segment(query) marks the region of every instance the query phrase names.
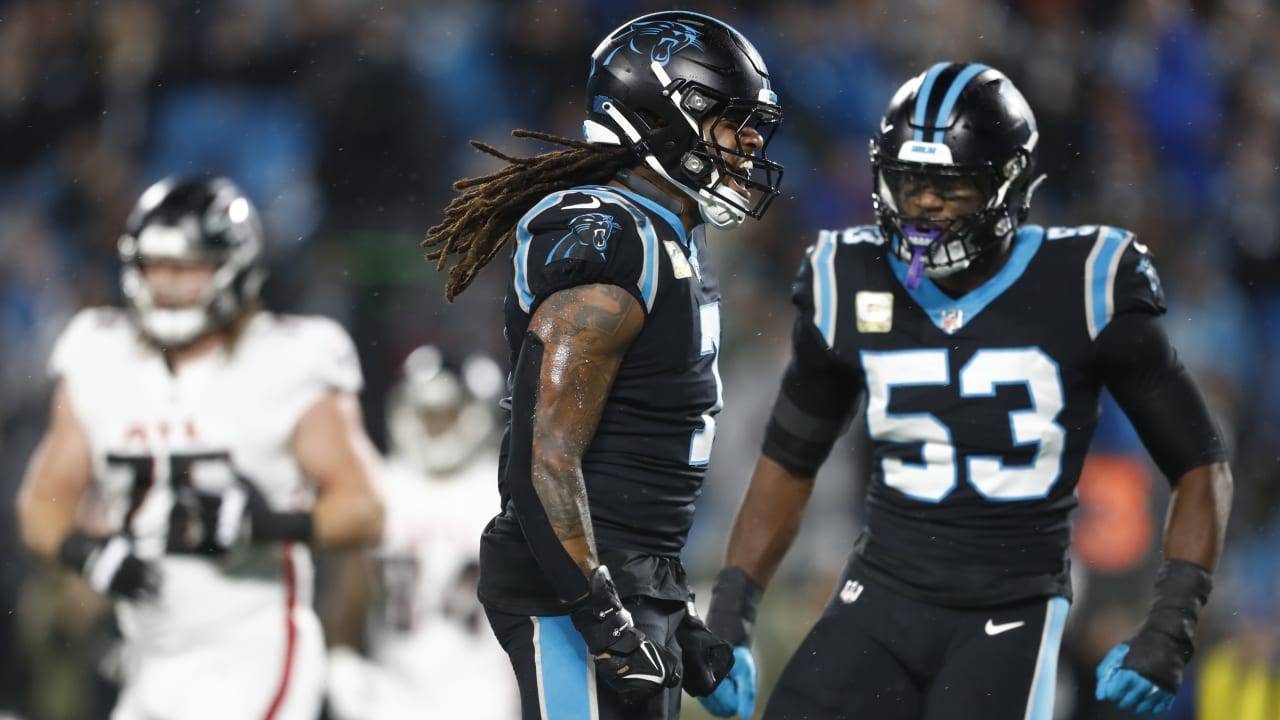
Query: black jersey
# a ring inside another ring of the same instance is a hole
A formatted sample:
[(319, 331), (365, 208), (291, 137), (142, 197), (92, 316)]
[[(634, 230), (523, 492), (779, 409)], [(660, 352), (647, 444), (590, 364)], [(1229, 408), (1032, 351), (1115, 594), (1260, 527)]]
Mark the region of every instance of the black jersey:
[(802, 266), (793, 298), (799, 310), (793, 365), (782, 392), (796, 405), (827, 417), (850, 414), (863, 395), (872, 450), (866, 529), (856, 549), (862, 570), (902, 593), (925, 601), (954, 605), (990, 605), (1041, 595), (1068, 594), (1069, 513), (1076, 504), (1074, 491), (1099, 413), (1100, 378), (1093, 351), (1097, 335), (1120, 313), (1163, 313), (1163, 295), (1148, 252), (1128, 231), (1101, 226), (1020, 229), (1006, 264), (982, 286), (954, 299), (925, 277), (914, 291), (906, 289), (907, 266), (892, 253), (875, 226), (823, 232)]
[[(678, 559), (692, 522), (694, 506), (709, 461), (717, 414), (722, 404), (717, 359), (720, 331), (719, 285), (707, 255), (702, 225), (689, 232), (661, 198), (614, 186), (584, 186), (549, 195), (521, 219), (512, 255), (513, 279), (506, 301), (505, 328), (514, 364), (531, 317), (543, 300), (560, 290), (579, 285), (601, 283), (619, 286), (633, 295), (645, 310), (645, 325), (622, 359), (595, 435), (582, 461), (594, 533), (603, 563), (609, 564), (621, 593), (681, 594), (684, 580), (677, 559), (671, 567), (657, 567), (651, 557)], [(501, 480), (504, 512), (485, 530), (481, 593), (487, 603), (520, 612), (540, 612), (558, 605), (527, 546)], [(645, 577), (655, 574), (680, 577)]]

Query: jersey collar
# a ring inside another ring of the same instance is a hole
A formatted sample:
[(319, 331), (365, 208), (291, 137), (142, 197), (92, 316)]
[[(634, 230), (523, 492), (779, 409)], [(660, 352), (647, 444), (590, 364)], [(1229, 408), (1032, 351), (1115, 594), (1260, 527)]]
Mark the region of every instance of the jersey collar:
[(889, 254), (890, 266), (904, 289), (920, 306), (938, 328), (949, 334), (958, 331), (971, 321), (1016, 281), (1020, 278), (1042, 243), (1044, 232), (1041, 226), (1029, 225), (1019, 229), (1009, 259), (999, 271), (980, 286), (958, 298), (953, 298), (945, 293), (928, 277), (923, 278), (915, 290), (909, 289), (906, 282), (908, 265), (894, 254)]
[(668, 223), (676, 232), (682, 245), (688, 248), (688, 240), (683, 223), (678, 216), (682, 208), (680, 203), (648, 180), (629, 169), (622, 169), (615, 175), (615, 179), (627, 187), (608, 186), (608, 189), (617, 191), (625, 195), (630, 199), (656, 214)]

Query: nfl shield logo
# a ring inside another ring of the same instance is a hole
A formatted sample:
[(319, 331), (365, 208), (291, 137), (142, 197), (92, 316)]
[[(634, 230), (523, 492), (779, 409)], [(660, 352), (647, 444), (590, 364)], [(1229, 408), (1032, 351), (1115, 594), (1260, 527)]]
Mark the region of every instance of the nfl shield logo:
[(942, 329), (948, 333), (953, 333), (962, 327), (963, 321), (963, 311), (958, 308), (952, 308), (942, 311), (941, 324)]

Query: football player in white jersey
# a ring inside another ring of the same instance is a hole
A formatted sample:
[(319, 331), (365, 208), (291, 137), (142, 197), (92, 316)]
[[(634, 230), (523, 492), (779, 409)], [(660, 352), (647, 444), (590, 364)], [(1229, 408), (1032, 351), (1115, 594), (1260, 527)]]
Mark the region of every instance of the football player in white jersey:
[[(330, 708), (339, 720), (378, 720), (413, 717), (511, 720), (519, 715), (518, 694), (507, 657), (486, 625), (476, 593), (480, 534), (498, 506), (495, 404), (504, 384), (504, 375), (492, 359), (474, 355), (459, 366), (445, 364), (437, 347), (423, 345), (405, 361), (402, 381), (389, 394), (387, 420), (391, 454), (379, 479), (388, 515), (383, 543), (368, 563), (350, 562), (337, 575), (334, 622), (343, 628), (331, 627), (330, 680)], [(369, 573), (375, 576), (373, 599), (362, 592)], [(352, 649), (362, 644), (369, 648), (368, 660)]]
[[(49, 363), (55, 383), (49, 428), (30, 461), (18, 504), (23, 540), (34, 553), (83, 573), (95, 590), (112, 595), (125, 642), (124, 686), (112, 720), (264, 718), (314, 720), (322, 703), (325, 655), (321, 627), (311, 607), (311, 549), (375, 543), (382, 533), (382, 507), (371, 480), (378, 471), (378, 456), (364, 431), (356, 396), (363, 380), (351, 340), (337, 324), (324, 318), (279, 316), (259, 309), (258, 292), (264, 274), (263, 233), (256, 209), (234, 183), (217, 179), (163, 180), (141, 194), (119, 243), (126, 309), (94, 308), (78, 313), (57, 343)], [(110, 535), (86, 533), (79, 509), (90, 495), (103, 501)]]

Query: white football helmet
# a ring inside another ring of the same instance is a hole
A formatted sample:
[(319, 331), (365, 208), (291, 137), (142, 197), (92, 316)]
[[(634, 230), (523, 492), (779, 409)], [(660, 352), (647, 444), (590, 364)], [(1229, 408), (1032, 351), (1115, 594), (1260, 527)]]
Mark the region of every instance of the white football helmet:
[(448, 367), (439, 348), (427, 344), (414, 350), (404, 362), (401, 381), (390, 391), (387, 407), (387, 424), (391, 452), (424, 474), (433, 478), (447, 476), (460, 469), (491, 443), (495, 436), (497, 399), (504, 385), (503, 375), (496, 362), (484, 355), (471, 355), (458, 368)]

